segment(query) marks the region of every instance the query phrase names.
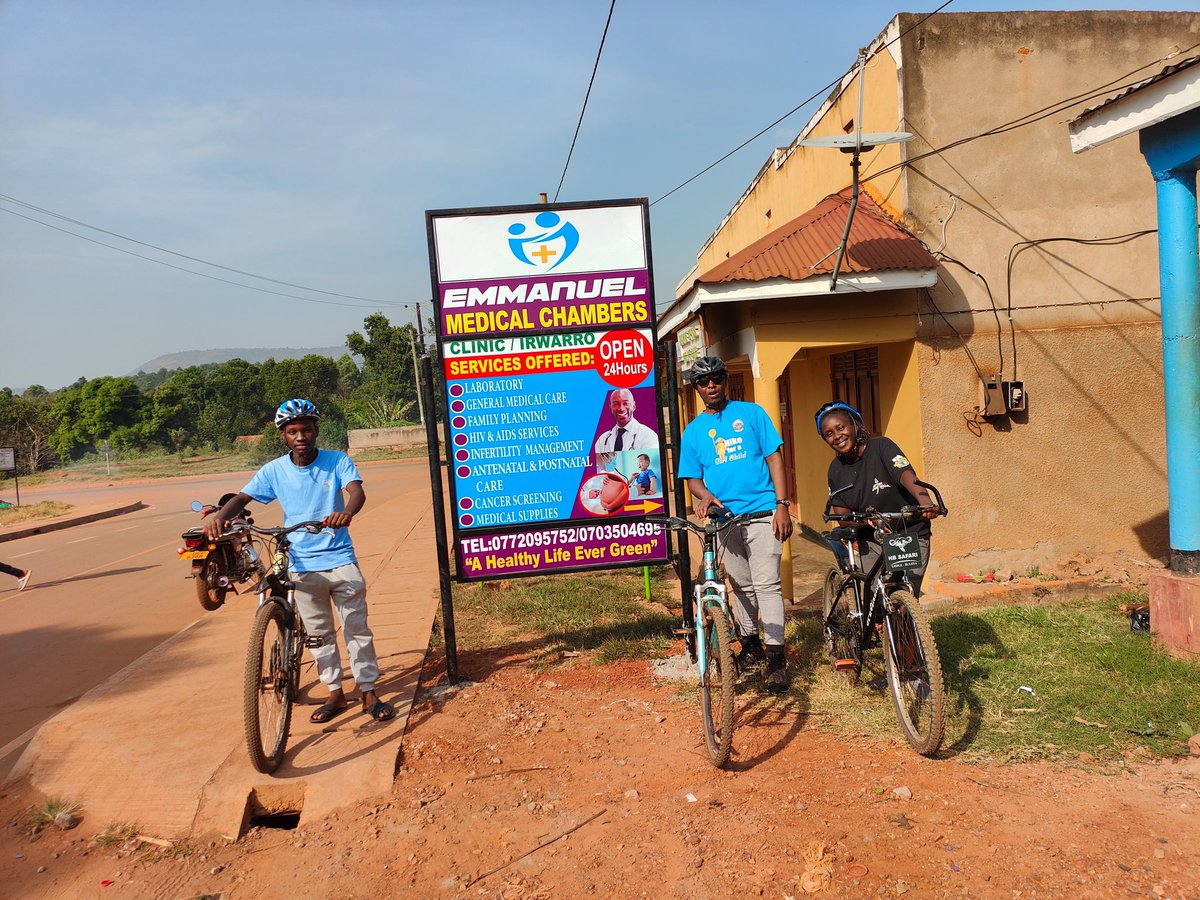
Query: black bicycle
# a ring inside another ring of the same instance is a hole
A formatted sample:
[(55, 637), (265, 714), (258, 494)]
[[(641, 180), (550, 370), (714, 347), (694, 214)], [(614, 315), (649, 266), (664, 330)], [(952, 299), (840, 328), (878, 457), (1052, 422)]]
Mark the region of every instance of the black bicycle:
[(250, 530), (267, 538), (273, 546), (272, 568), (253, 589), (258, 593), (259, 603), (251, 631), (246, 660), (243, 688), (244, 731), (251, 762), (260, 773), (273, 773), (282, 762), (288, 739), (292, 708), (299, 691), (299, 675), (304, 647), (321, 647), (324, 637), (308, 636), (295, 602), (295, 586), (288, 577), (289, 534), (301, 530), (315, 534), (325, 527), (318, 520), (280, 528), (263, 528), (247, 524)]
[[(933, 506), (907, 506), (897, 513), (870, 509), (848, 513), (831, 513), (838, 490), (831, 493), (824, 512), (823, 520), (852, 523), (820, 534), (821, 541), (834, 553), (837, 563), (826, 575), (823, 592), (823, 637), (834, 668), (851, 684), (858, 683), (865, 651), (882, 642), (889, 689), (900, 725), (907, 742), (920, 754), (930, 756), (938, 752), (944, 735), (945, 699), (940, 659), (929, 621), (915, 596), (908, 571), (920, 567), (921, 557), (916, 535), (906, 529), (932, 509), (946, 516), (947, 510), (938, 491), (932, 485), (917, 481), (937, 499)], [(870, 526), (882, 551), (868, 572), (863, 572), (857, 544), (859, 527)]]

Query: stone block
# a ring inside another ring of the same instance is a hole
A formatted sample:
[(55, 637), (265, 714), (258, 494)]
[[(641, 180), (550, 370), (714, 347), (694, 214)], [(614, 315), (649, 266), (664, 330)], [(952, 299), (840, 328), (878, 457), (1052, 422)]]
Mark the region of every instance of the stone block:
[(1200, 661), (1200, 577), (1182, 577), (1169, 572), (1158, 572), (1151, 576), (1149, 587), (1150, 622), (1152, 639), (1177, 658)]

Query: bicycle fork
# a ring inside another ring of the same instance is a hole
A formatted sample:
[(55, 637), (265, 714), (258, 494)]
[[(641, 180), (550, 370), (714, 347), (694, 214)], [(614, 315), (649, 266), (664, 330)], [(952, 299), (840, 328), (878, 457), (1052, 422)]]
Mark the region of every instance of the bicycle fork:
[[(722, 615), (714, 615), (713, 627), (727, 627), (727, 617), (724, 613), (726, 606), (726, 590), (724, 585), (710, 580), (694, 586), (694, 612), (696, 633), (698, 637), (704, 634), (703, 628), (705, 608), (710, 605), (719, 605)], [(702, 677), (707, 670), (708, 660), (707, 651), (707, 640), (697, 639), (696, 646), (698, 671)]]

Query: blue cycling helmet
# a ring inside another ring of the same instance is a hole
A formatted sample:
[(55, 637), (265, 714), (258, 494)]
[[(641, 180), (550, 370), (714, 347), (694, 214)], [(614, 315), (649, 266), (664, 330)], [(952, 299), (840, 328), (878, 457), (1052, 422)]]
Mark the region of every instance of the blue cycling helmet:
[(831, 412), (840, 412), (848, 414), (859, 430), (866, 428), (861, 414), (853, 407), (840, 401), (831, 401), (821, 406), (817, 411), (814, 417), (818, 434), (823, 436), (821, 430), (821, 420)]
[(315, 422), (320, 420), (320, 414), (316, 406), (310, 401), (298, 398), (294, 398), (286, 401), (279, 406), (276, 412), (274, 421), (276, 428), (282, 430), (287, 423), (299, 419), (309, 419)]

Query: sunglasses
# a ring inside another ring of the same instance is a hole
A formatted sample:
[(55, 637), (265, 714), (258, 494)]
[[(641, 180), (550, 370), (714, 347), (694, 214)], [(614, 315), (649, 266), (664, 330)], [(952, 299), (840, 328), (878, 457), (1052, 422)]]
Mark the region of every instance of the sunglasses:
[(722, 374), (716, 374), (712, 375), (705, 375), (697, 377), (693, 382), (696, 387), (705, 387), (712, 383), (723, 384), (726, 382), (726, 375)]

